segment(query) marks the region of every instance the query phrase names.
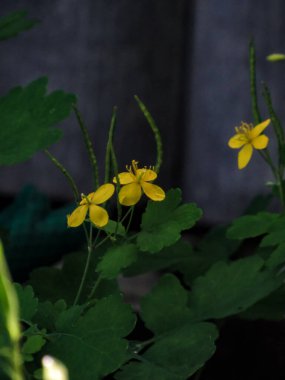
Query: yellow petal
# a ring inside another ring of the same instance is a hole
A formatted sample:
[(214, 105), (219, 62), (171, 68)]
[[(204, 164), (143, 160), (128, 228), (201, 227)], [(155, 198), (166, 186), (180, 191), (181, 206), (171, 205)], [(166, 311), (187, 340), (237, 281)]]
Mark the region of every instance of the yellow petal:
[(260, 135), (270, 123), (270, 121), (272, 120), (268, 119), (254, 127), (250, 132), (250, 136), (252, 140), (253, 139)]
[(247, 143), (247, 139), (245, 135), (241, 134), (235, 134), (228, 142), (228, 146), (233, 149), (237, 149), (240, 148)]
[(163, 190), (163, 189), (156, 185), (142, 181), (141, 184), (142, 187), (144, 192), (148, 197), (154, 201), (163, 201), (165, 198), (165, 193)]
[(109, 217), (107, 211), (102, 207), (92, 204), (89, 208), (89, 215), (90, 219), (95, 226), (99, 227), (103, 227), (108, 223)]
[(251, 158), (253, 150), (253, 148), (251, 144), (247, 144), (239, 151), (238, 158), (238, 168), (241, 169), (242, 169), (247, 166)]
[[(128, 184), (133, 182), (136, 181), (136, 178), (132, 173), (128, 172), (123, 172), (118, 174), (120, 183), (122, 185)], [(113, 180), (114, 183), (117, 183), (116, 177), (114, 177)]]
[(95, 192), (91, 193), (88, 195), (88, 199), (90, 203), (100, 204), (103, 203), (109, 199), (113, 194), (115, 190), (115, 188), (113, 184), (108, 183), (99, 187)]
[(262, 135), (258, 136), (252, 140), (252, 144), (255, 149), (265, 149), (267, 147), (269, 140), (269, 138), (265, 135)]
[(85, 204), (78, 207), (72, 212), (72, 214), (67, 216), (67, 223), (69, 227), (77, 227), (83, 223), (86, 217), (86, 216), (88, 209), (88, 205)]
[(119, 193), (119, 203), (125, 206), (130, 206), (134, 205), (139, 202), (142, 192), (141, 187), (137, 182), (133, 182), (135, 183), (128, 184), (122, 187)]
[(137, 177), (141, 179), (143, 179), (143, 181), (152, 181), (156, 179), (157, 178), (157, 174), (153, 170), (149, 169), (142, 168), (137, 170)]
[(88, 197), (86, 196), (81, 195), (82, 199), (80, 203), (78, 204), (83, 205), (89, 204), (88, 203), (86, 198)]

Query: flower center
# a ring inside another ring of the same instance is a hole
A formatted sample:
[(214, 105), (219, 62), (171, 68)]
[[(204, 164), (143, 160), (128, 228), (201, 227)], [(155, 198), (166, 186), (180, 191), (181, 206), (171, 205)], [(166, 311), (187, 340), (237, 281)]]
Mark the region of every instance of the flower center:
[(253, 128), (253, 126), (254, 125), (243, 122), (242, 123), (239, 127), (235, 127), (235, 130), (238, 135), (239, 135), (239, 140), (245, 142), (249, 142), (252, 140), (251, 136), (251, 132)]
[[(136, 182), (139, 183), (140, 183), (144, 175), (148, 169), (145, 165), (145, 167), (141, 169), (138, 169), (138, 162), (134, 160), (132, 160), (132, 164), (128, 166), (128, 164), (126, 167), (127, 171), (135, 176)], [(150, 166), (149, 169), (150, 170), (154, 171), (155, 169), (155, 167), (154, 166)], [(139, 170), (139, 174), (138, 171)]]

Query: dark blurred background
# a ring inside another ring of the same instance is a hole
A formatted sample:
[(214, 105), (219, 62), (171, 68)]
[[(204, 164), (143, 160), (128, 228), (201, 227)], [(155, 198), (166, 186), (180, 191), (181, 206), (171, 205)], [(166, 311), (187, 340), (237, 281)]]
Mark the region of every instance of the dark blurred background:
[[(166, 187), (182, 187), (185, 201), (196, 201), (204, 210), (204, 222), (210, 224), (227, 221), (241, 213), (254, 195), (264, 191), (264, 182), (272, 178), (257, 153), (246, 170), (238, 171), (236, 161), (238, 153), (227, 148), (227, 141), (240, 121), (252, 121), (249, 91), (248, 46), (250, 38), (254, 38), (257, 51), (257, 77), (259, 85), (263, 80), (271, 87), (273, 100), (280, 118), (284, 120), (284, 64), (267, 62), (265, 56), (274, 52), (285, 52), (284, 30), (285, 2), (281, 0), (239, 0), (175, 0), (138, 1), (128, 0), (68, 0), (46, 1), (31, 0), (15, 1), (1, 0), (0, 14), (5, 15), (13, 10), (28, 9), (29, 17), (41, 20), (39, 25), (15, 38), (1, 42), (0, 77), (0, 94), (5, 94), (12, 87), (25, 84), (43, 75), (49, 77), (49, 90), (60, 89), (77, 94), (79, 108), (92, 136), (103, 177), (103, 160), (107, 134), (113, 106), (118, 105), (118, 122), (115, 141), (121, 171), (134, 158), (144, 165), (155, 164), (155, 144), (151, 131), (132, 97), (137, 93), (150, 110), (160, 129), (164, 144), (164, 161), (158, 183)], [(62, 176), (43, 154), (39, 153), (28, 162), (12, 167), (1, 167), (0, 197), (4, 199), (15, 196), (25, 184), (32, 183), (57, 202), (72, 200), (72, 194)], [(91, 191), (91, 172), (78, 125), (73, 114), (62, 126), (65, 138), (50, 149), (72, 173), (79, 185), (80, 191), (87, 193)], [(269, 115), (263, 107), (263, 118)]]

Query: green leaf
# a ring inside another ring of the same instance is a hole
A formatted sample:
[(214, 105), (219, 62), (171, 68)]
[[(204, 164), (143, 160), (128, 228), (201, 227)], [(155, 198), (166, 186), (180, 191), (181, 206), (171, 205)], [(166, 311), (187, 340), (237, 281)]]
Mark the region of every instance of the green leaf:
[(0, 165), (11, 165), (28, 159), (36, 152), (47, 148), (61, 138), (62, 132), (57, 128), (53, 127), (66, 118), (70, 113), (72, 104), (76, 102), (75, 96), (71, 94), (67, 94), (61, 91), (55, 91), (48, 95), (46, 94), (47, 78), (41, 78), (24, 87), (18, 87), (13, 89), (5, 96), (0, 98)]
[(231, 239), (243, 239), (250, 238), (262, 235), (266, 233), (274, 221), (275, 222), (278, 218), (280, 214), (276, 214), (267, 212), (261, 212), (255, 215), (246, 215), (239, 218), (235, 220), (228, 230), (227, 237)]
[(267, 258), (266, 265), (270, 268), (276, 268), (285, 263), (285, 242), (281, 244), (280, 244), (271, 254), (268, 259)]
[(56, 328), (56, 322), (61, 314), (62, 313), (67, 309), (67, 306), (65, 301), (61, 299), (61, 300), (56, 301), (55, 303), (51, 303), (50, 301), (40, 302), (38, 305), (38, 309), (36, 313), (33, 318), (33, 322), (35, 322), (39, 327), (44, 328), (50, 332), (53, 332)]
[(68, 309), (61, 312), (56, 320), (55, 326), (57, 331), (65, 331), (66, 329), (71, 327), (75, 325), (79, 318), (82, 312), (83, 308), (82, 306), (77, 305), (73, 305)]
[(188, 262), (182, 262), (176, 266), (176, 269), (182, 273), (184, 281), (191, 286), (195, 278), (205, 273), (212, 265), (218, 261), (228, 261), (238, 248), (241, 242), (228, 239), (226, 236), (227, 226), (219, 226), (221, 227), (216, 227), (211, 230), (204, 237), (196, 246), (192, 254), (190, 253)]
[(194, 282), (192, 290), (189, 297), (189, 306), (191, 310), (192, 319), (196, 321), (205, 320), (213, 318), (222, 318), (239, 313), (248, 308), (278, 288), (282, 283), (282, 278), (277, 277), (276, 273), (265, 268), (265, 264), (264, 260), (257, 256), (253, 256), (230, 263), (218, 262), (202, 277), (197, 278)]
[(122, 338), (129, 334), (133, 329), (135, 322), (135, 315), (133, 314), (130, 306), (123, 303), (121, 297), (117, 296), (110, 296), (98, 301), (95, 306), (91, 308), (71, 326), (66, 325), (62, 331), (51, 342), (46, 345), (46, 352), (60, 360), (67, 366), (70, 374), (70, 380), (80, 379), (78, 378), (87, 379), (98, 380), (118, 369), (129, 358), (128, 347), (128, 341)]
[(160, 278), (159, 282), (154, 288), (151, 293), (144, 297), (141, 303), (141, 315), (146, 324), (147, 328), (156, 333), (161, 334), (178, 327), (190, 321), (190, 311), (187, 305), (188, 297), (188, 293), (181, 285), (177, 278), (174, 275), (168, 274)]
[(278, 289), (265, 298), (258, 302), (248, 309), (239, 315), (242, 318), (252, 320), (262, 319), (265, 320), (274, 320), (278, 321), (284, 320), (285, 300), (285, 289), (284, 285)]
[(35, 296), (33, 289), (30, 285), (23, 287), (22, 285), (18, 284), (14, 284), (15, 288), (18, 298), (20, 310), (20, 319), (27, 321), (31, 321), (33, 317), (37, 310), (38, 304), (38, 300)]
[(182, 231), (191, 228), (202, 215), (202, 211), (196, 205), (192, 203), (180, 205), (182, 199), (180, 189), (173, 189), (168, 192), (164, 201), (158, 202), (149, 201), (147, 205), (146, 210), (142, 218), (141, 229), (142, 229), (137, 238), (137, 244), (142, 251), (148, 251), (152, 253), (159, 252), (162, 248), (170, 246), (179, 240)]
[(167, 270), (171, 270), (173, 271), (181, 267), (187, 266), (191, 266), (195, 260), (193, 250), (191, 244), (181, 239), (179, 241), (169, 247), (163, 248), (158, 254), (154, 255), (147, 252), (139, 252), (137, 256), (137, 260), (127, 268), (123, 272), (125, 276), (133, 276), (152, 271)]
[(265, 236), (262, 240), (260, 244), (261, 247), (273, 246), (281, 243), (285, 243), (285, 232), (284, 234), (285, 228), (285, 218), (283, 217), (279, 217), (268, 229), (268, 235)]
[(3, 40), (13, 37), (17, 35), (23, 31), (30, 29), (36, 24), (39, 22), (36, 20), (31, 20), (26, 17), (28, 12), (24, 11), (17, 11), (12, 13), (11, 13), (6, 16), (0, 18), (0, 41)]
[[(85, 253), (81, 252), (79, 253), (71, 254), (64, 257), (62, 268), (48, 267), (40, 268), (33, 271), (29, 281), (40, 300), (44, 301), (48, 300), (55, 303), (58, 299), (63, 299), (68, 305), (72, 305), (74, 301), (82, 276), (84, 270), (87, 257)], [(95, 270), (97, 261), (93, 255), (91, 258), (90, 266), (88, 271), (84, 288), (81, 297), (81, 303), (85, 302), (98, 276), (95, 274)], [(103, 280), (98, 287), (96, 293), (96, 299), (118, 291), (118, 289), (116, 281)]]
[(154, 255), (147, 252), (139, 252), (137, 261), (135, 262), (122, 273), (127, 276), (132, 276), (151, 271), (166, 270), (173, 272), (178, 271), (183, 274), (184, 281), (191, 286), (192, 283), (195, 278), (203, 274), (216, 262), (220, 260), (227, 261), (232, 254), (236, 251), (241, 242), (232, 240), (226, 238), (225, 234), (227, 227), (218, 227), (211, 230), (194, 249), (191, 244), (182, 238), (177, 242), (169, 247), (163, 248), (159, 253)]
[(102, 257), (96, 268), (96, 272), (100, 273), (100, 277), (107, 279), (115, 279), (124, 268), (126, 268), (137, 259), (137, 252), (138, 250), (135, 244), (130, 244), (126, 243), (121, 245), (115, 245), (109, 248)]
[(22, 347), (22, 353), (25, 354), (30, 355), (36, 353), (41, 350), (41, 349), (45, 344), (46, 342), (42, 335), (34, 335), (29, 337), (28, 337), (26, 341), (24, 343)]
[[(203, 366), (206, 361), (212, 356), (215, 350), (215, 346), (214, 342), (218, 334), (216, 327), (212, 324), (208, 323), (190, 323), (190, 310), (187, 305), (188, 296), (186, 291), (181, 285), (175, 276), (171, 275), (164, 275), (160, 280), (151, 293), (146, 296), (142, 301), (141, 306), (141, 315), (147, 327), (152, 330), (155, 334), (152, 340), (154, 342), (138, 359), (142, 361), (139, 363), (132, 362), (127, 365), (116, 375), (116, 379), (129, 379), (133, 378), (144, 379), (166, 379), (185, 380)], [(139, 350), (145, 347), (144, 342), (136, 344)], [(138, 378), (134, 374), (137, 369)]]
[(122, 223), (114, 221), (109, 219), (109, 220), (108, 224), (104, 227), (101, 229), (110, 234), (114, 234), (116, 231), (116, 234), (120, 236), (124, 236), (126, 235), (126, 231), (125, 228)]
[(199, 323), (188, 326), (181, 327), (171, 334), (160, 339), (146, 351), (140, 363), (132, 362), (124, 367), (115, 377), (118, 380), (127, 380), (131, 379), (144, 380), (186, 380), (200, 368), (201, 368), (208, 359), (212, 356), (215, 351), (215, 347), (214, 342), (217, 337), (217, 330), (213, 324), (207, 323)]

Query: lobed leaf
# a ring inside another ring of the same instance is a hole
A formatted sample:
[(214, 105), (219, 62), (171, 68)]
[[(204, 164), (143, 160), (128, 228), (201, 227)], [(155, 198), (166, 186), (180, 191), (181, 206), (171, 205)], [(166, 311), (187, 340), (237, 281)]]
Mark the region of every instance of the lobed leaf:
[(142, 251), (148, 251), (152, 253), (159, 252), (162, 248), (170, 246), (179, 240), (182, 231), (191, 228), (202, 215), (202, 211), (193, 203), (180, 205), (181, 201), (182, 201), (180, 189), (173, 189), (168, 192), (164, 201), (162, 202), (157, 202), (149, 201), (147, 205), (146, 210), (142, 217), (141, 230), (137, 238), (137, 244)]
[(18, 87), (11, 90), (7, 95), (0, 98), (0, 165), (8, 165), (15, 164), (28, 159), (36, 152), (47, 148), (60, 139), (62, 132), (54, 126), (67, 117), (70, 113), (72, 106), (76, 101), (75, 95), (65, 93), (61, 91), (55, 91), (48, 95), (46, 94), (47, 78), (39, 78), (25, 87)]
[(275, 271), (268, 270), (265, 266), (265, 261), (257, 256), (253, 256), (230, 263), (219, 262), (212, 266), (208, 272), (203, 276), (196, 279), (189, 297), (189, 306), (191, 310), (191, 319), (197, 321), (215, 318), (223, 318), (241, 312), (267, 296), (281, 286), (283, 279), (276, 275)]
[[(146, 326), (152, 330), (155, 334), (153, 340), (154, 343), (141, 355), (136, 358), (141, 362), (130, 362), (116, 375), (116, 379), (123, 380), (134, 378), (143, 379), (158, 379), (185, 380), (203, 366), (206, 361), (212, 356), (215, 350), (215, 346), (214, 342), (218, 334), (216, 327), (212, 324), (208, 323), (191, 323), (190, 318), (190, 310), (187, 305), (187, 292), (180, 284), (176, 277), (170, 274), (162, 277), (151, 293), (144, 298), (141, 305), (141, 314)], [(138, 377), (134, 374), (138, 372)]]
[(227, 237), (231, 239), (243, 239), (250, 238), (262, 235), (268, 232), (270, 227), (278, 218), (280, 214), (276, 214), (267, 212), (261, 212), (255, 215), (246, 215), (239, 218), (235, 220), (229, 228), (227, 233)]
[(262, 240), (260, 244), (261, 247), (273, 246), (278, 244), (285, 243), (285, 235), (284, 230), (285, 232), (285, 218), (281, 216), (274, 222), (271, 225), (268, 229), (268, 233)]
[(25, 286), (25, 287), (21, 285), (16, 283), (17, 284), (14, 284), (18, 299), (20, 312), (20, 319), (27, 321), (31, 321), (37, 310), (38, 306), (38, 300), (35, 296), (33, 289), (30, 285)]
[(135, 323), (135, 316), (132, 312), (130, 306), (123, 303), (121, 297), (117, 296), (110, 296), (98, 301), (95, 306), (91, 308), (71, 326), (67, 324), (63, 327), (58, 335), (46, 347), (46, 351), (51, 355), (59, 359), (67, 366), (70, 376), (70, 380), (87, 379), (98, 380), (118, 369), (129, 358), (128, 347), (128, 341), (122, 338), (129, 334), (133, 328)]

